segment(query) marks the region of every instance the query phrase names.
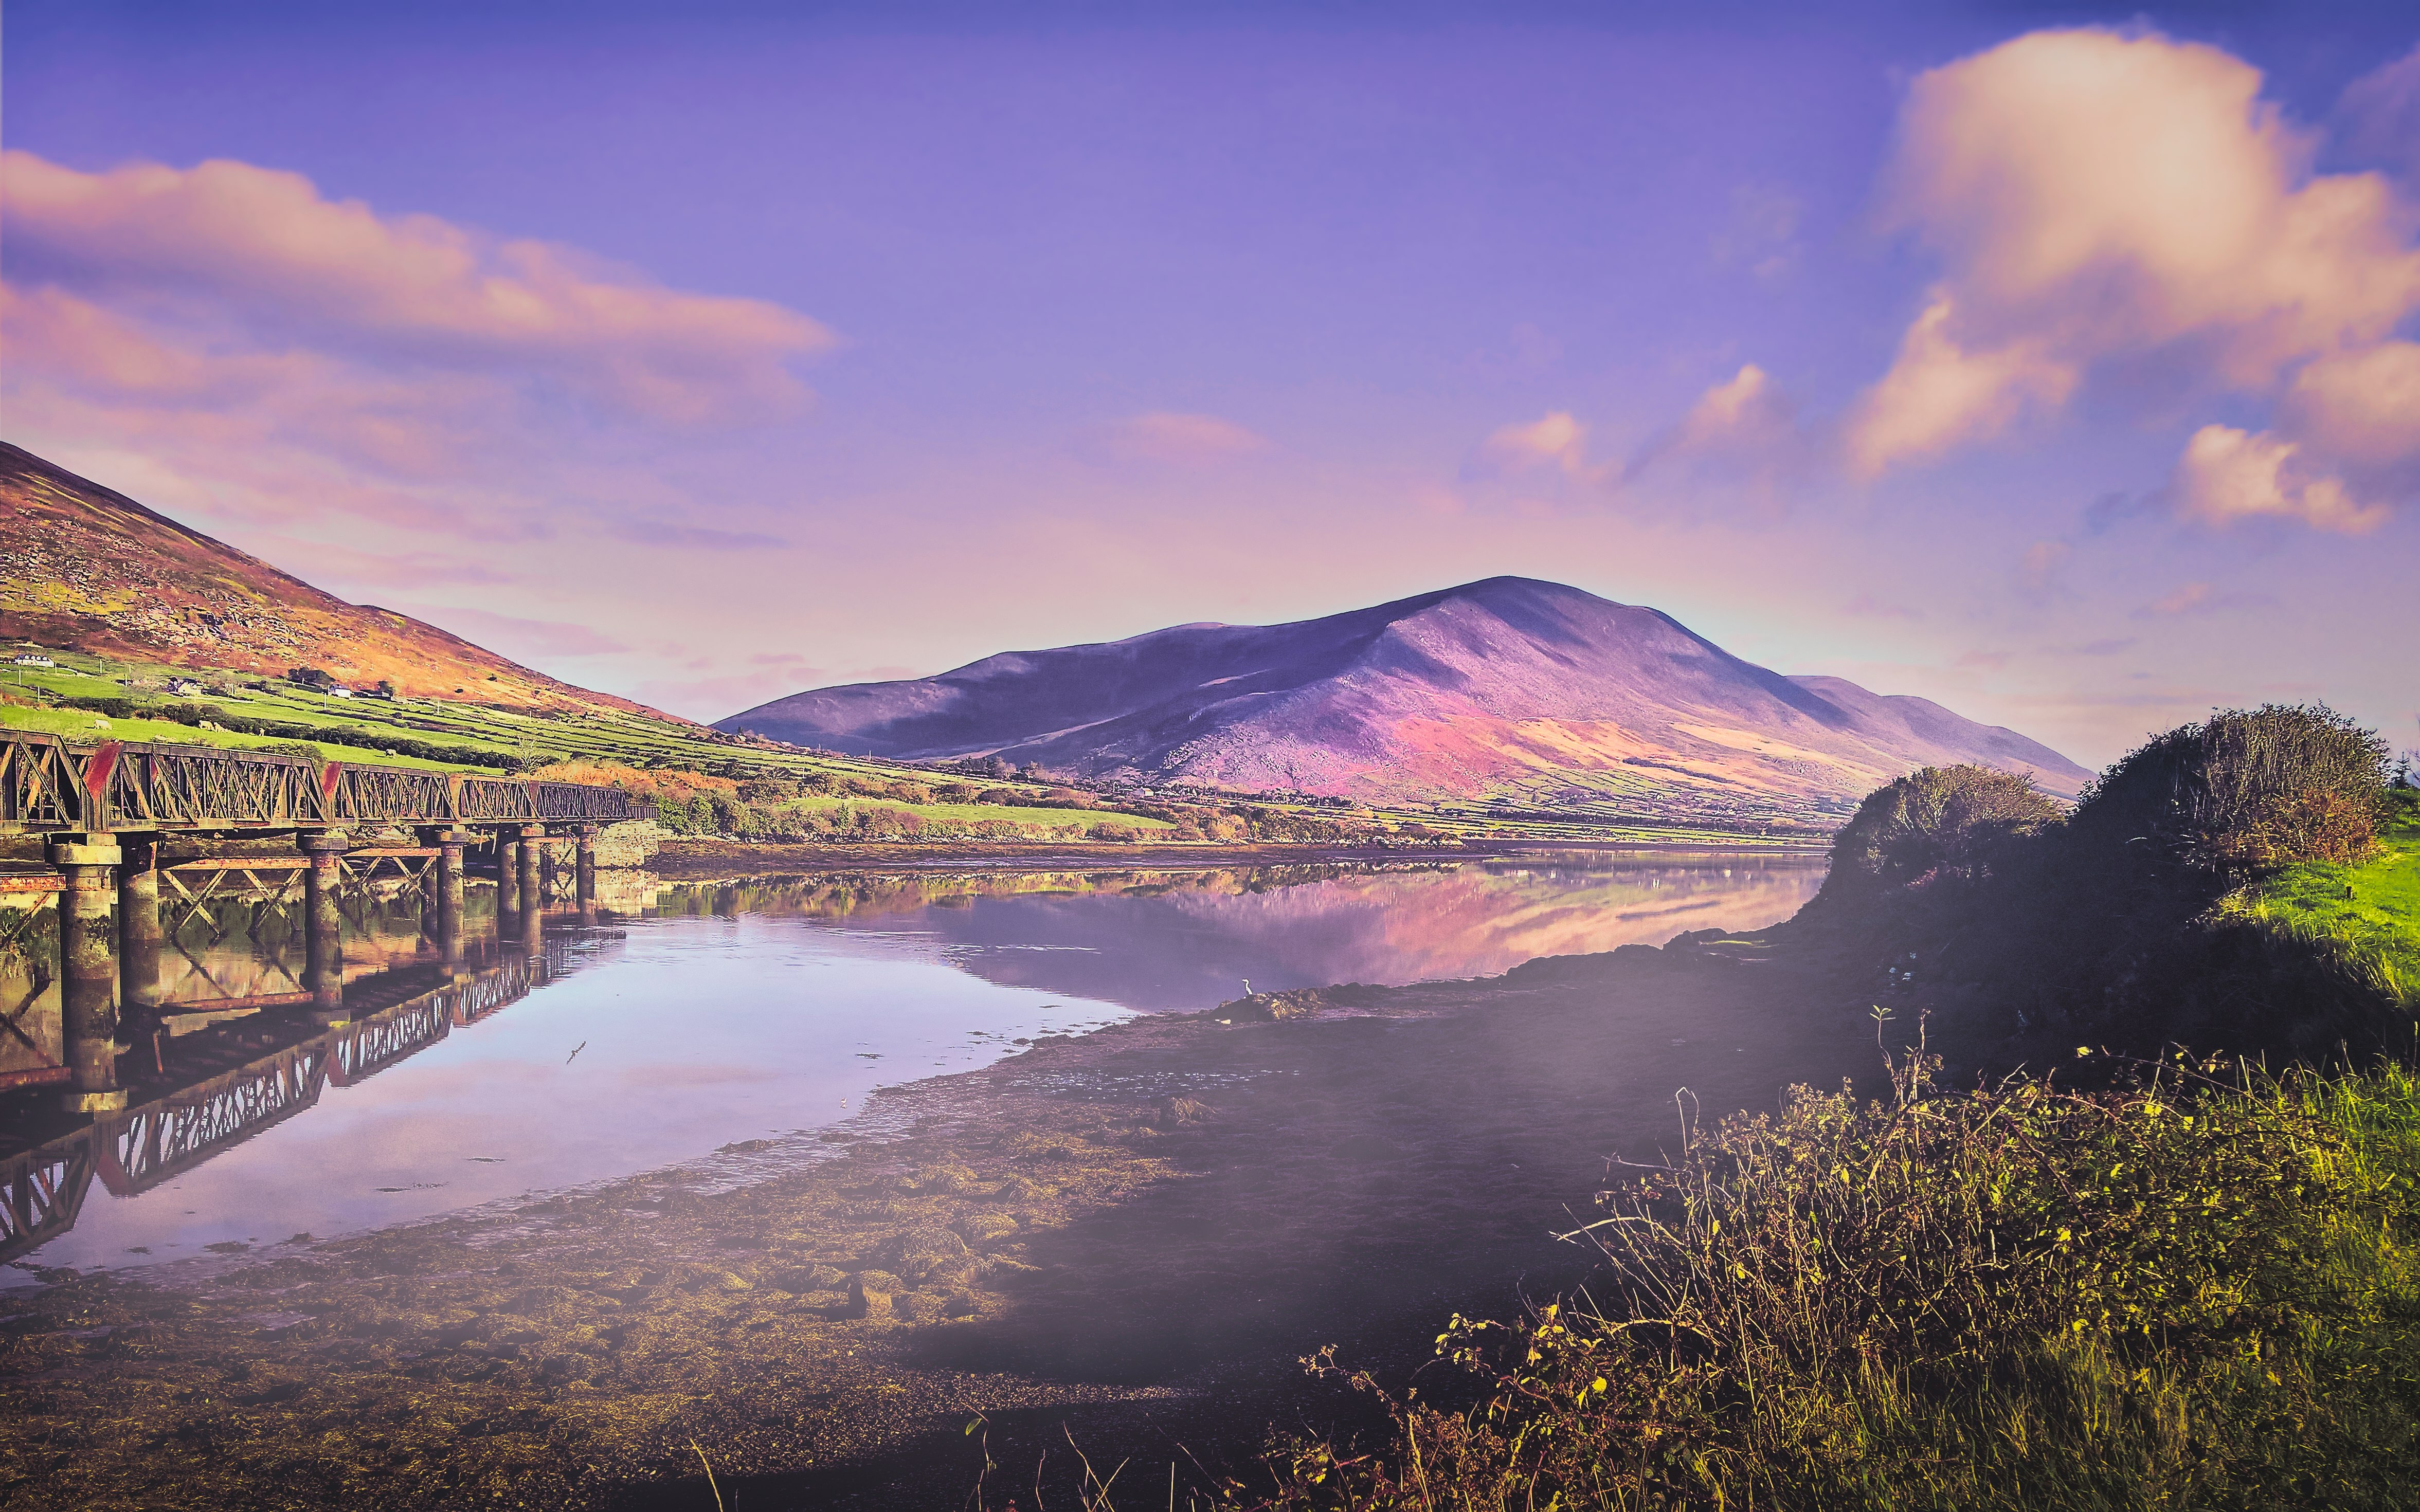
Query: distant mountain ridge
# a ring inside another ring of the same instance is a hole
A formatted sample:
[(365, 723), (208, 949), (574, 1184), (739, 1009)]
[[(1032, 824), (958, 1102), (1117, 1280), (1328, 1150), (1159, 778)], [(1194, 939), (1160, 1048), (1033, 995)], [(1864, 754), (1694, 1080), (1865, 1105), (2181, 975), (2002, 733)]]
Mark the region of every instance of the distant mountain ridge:
[(561, 682), (416, 619), (388, 609), (348, 603), (227, 545), (15, 446), (0, 441), (0, 638), (186, 668), (275, 675), (295, 665), (319, 666), (342, 681), (365, 685), (391, 679), (406, 696), (458, 698), (515, 708), (599, 704), (670, 718), (644, 705)]
[(1264, 626), (1188, 625), (1111, 642), (998, 655), (927, 679), (811, 689), (720, 720), (718, 728), (855, 752), (919, 761), (996, 755), (1088, 778), (1293, 791), (1376, 801), (1488, 799), (1684, 821), (1739, 824), (1838, 818), (1869, 789), (1917, 765), (1976, 761), (2028, 775), (2048, 791), (2071, 797), (2091, 775), (2055, 751), (2007, 729), (1978, 724), (1920, 698), (1877, 695), (1838, 677), (1787, 677), (1732, 656), (1654, 609), (1615, 603), (1561, 584), (1505, 576), (1306, 622)]

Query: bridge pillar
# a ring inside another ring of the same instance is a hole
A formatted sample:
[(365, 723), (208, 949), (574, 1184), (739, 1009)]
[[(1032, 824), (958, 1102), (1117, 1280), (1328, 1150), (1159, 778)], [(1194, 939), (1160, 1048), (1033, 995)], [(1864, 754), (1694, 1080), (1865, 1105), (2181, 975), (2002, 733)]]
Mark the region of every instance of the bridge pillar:
[(521, 826), (519, 849), (519, 889), (521, 900), (521, 937), (529, 954), (537, 954), (540, 948), (543, 896), (540, 875), (542, 842), (547, 832), (541, 824)]
[(594, 925), (597, 921), (596, 883), (596, 842), (597, 825), (582, 824), (577, 830), (575, 888), (582, 924)]
[[(494, 835), (498, 887), (498, 904), (501, 927), (505, 919), (517, 914), (520, 845), (514, 830), (500, 829)], [(508, 935), (513, 931), (504, 930)]]
[(313, 1017), (327, 1022), (342, 1022), (343, 969), (339, 860), (349, 845), (349, 838), (340, 830), (303, 834), (299, 842), (307, 856), (305, 928), (308, 964), (305, 984), (313, 995)]
[(449, 967), (459, 967), (462, 954), (465, 888), (462, 867), (464, 846), (476, 839), (473, 832), (451, 830), (437, 835), (437, 898), (439, 940), (442, 961)]
[(87, 834), (79, 841), (53, 841), (48, 849), (51, 864), (62, 871), (66, 882), (59, 904), (61, 971), (66, 1057), (71, 1079), (63, 1104), (71, 1112), (109, 1112), (125, 1108), (128, 1095), (116, 1083), (119, 979), (116, 921), (112, 918), (121, 851), (111, 834)]
[(119, 1001), (129, 1016), (142, 1022), (154, 1019), (160, 1002), (159, 971), (163, 941), (160, 914), (159, 838), (153, 834), (120, 838), (122, 859), (116, 877), (121, 989)]

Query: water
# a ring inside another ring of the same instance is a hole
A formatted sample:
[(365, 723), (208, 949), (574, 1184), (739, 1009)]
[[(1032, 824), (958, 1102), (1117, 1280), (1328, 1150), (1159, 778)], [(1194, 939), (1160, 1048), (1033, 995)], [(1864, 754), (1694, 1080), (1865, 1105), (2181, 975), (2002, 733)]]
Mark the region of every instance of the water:
[[(431, 998), (417, 976), (432, 956), (410, 900), (359, 899), (348, 933), (348, 1000), (403, 1003), (349, 1029), (323, 1032), (274, 1006), (223, 1021), (188, 1016), (216, 1001), (287, 991), (301, 978), (300, 943), (275, 918), (206, 918), (179, 933), (162, 972), (176, 999), (160, 1056), (168, 1082), (139, 1088), (125, 1121), (101, 1129), (100, 1167), (70, 1226), (19, 1258), (22, 1264), (124, 1267), (350, 1231), (690, 1161), (760, 1139), (786, 1143), (850, 1119), (876, 1087), (988, 1063), (1040, 1035), (1078, 1031), (1140, 1012), (1200, 1010), (1242, 994), (1346, 981), (1388, 983), (1492, 974), (1538, 955), (1593, 952), (1697, 928), (1753, 929), (1792, 914), (1821, 882), (1820, 865), (1791, 858), (1636, 858), (1538, 854), (1512, 861), (1174, 872), (854, 874), (741, 886), (652, 887), (626, 876), (609, 887), (602, 922), (551, 917), (542, 956), (498, 939), (491, 894), (474, 888), (468, 964), (481, 969), (482, 997)], [(274, 1063), (298, 1089), (278, 1117), (228, 1113), (258, 1092), (225, 1088)], [(226, 1127), (148, 1168), (116, 1153), (211, 1116)], [(52, 1099), (38, 1089), (0, 1099), (0, 1130), (30, 1143)], [(209, 1105), (167, 1085), (207, 1050), (226, 1065)]]

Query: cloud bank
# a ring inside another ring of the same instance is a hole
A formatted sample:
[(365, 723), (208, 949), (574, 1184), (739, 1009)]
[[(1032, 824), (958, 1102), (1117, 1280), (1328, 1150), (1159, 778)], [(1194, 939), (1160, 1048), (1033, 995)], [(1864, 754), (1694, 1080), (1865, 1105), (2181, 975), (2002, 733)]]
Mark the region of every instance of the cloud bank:
[(381, 216), (361, 202), (328, 200), (302, 176), (217, 159), (184, 170), (146, 162), (85, 174), (15, 149), (0, 155), (0, 208), (13, 282), (43, 290), (55, 301), (95, 304), (189, 336), (249, 337), (264, 347), (302, 347), (437, 371), (491, 371), (500, 366), (549, 380), (628, 415), (682, 425), (789, 411), (807, 396), (788, 364), (833, 345), (831, 333), (811, 318), (766, 301), (669, 290), (567, 247), (529, 239), (501, 239), (426, 215)]
[(8, 254), (0, 303), (8, 352), (0, 385), (16, 435), (110, 459), (166, 504), (226, 519), (280, 524), (336, 517), (491, 541), (542, 537), (564, 508), (614, 534), (647, 540), (663, 492), (632, 476), (616, 499), (566, 484), (577, 458), (594, 458), (600, 436), (721, 431), (796, 415), (812, 398), (794, 369), (835, 342), (813, 318), (767, 301), (672, 290), (564, 245), (499, 238), (424, 214), (384, 215), (359, 202), (332, 200), (299, 175), (219, 160), (182, 169), (141, 162), (88, 174), (14, 149), (0, 155), (0, 235)]
[(2029, 417), (2054, 414), (2118, 363), (2165, 365), (2203, 395), (2289, 396), (2270, 433), (2205, 425), (2178, 462), (2178, 502), (2187, 516), (2214, 525), (2265, 514), (2346, 532), (2375, 528), (2385, 511), (2354, 499), (2359, 486), (2401, 490), (2397, 471), (2420, 455), (2420, 381), (2395, 328), (2420, 308), (2420, 216), (2381, 173), (2314, 173), (2316, 140), (2261, 98), (2259, 70), (2217, 49), (2145, 33), (2079, 30), (2032, 34), (1921, 75), (1910, 89), (1886, 181), (1890, 221), (1938, 256), (1943, 269), (1887, 371), (1853, 409), (1842, 440), (1851, 470), (1868, 477), (2002, 436)]

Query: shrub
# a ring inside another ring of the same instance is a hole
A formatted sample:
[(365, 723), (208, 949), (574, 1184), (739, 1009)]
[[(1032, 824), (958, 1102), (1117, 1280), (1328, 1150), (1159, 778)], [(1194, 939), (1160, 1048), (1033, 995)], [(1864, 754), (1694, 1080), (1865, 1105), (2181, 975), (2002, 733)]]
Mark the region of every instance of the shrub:
[(1970, 875), (1993, 849), (2012, 836), (2030, 834), (2058, 820), (2059, 808), (2037, 791), (2029, 779), (1980, 765), (1927, 767), (1893, 781), (1870, 794), (1834, 841), (1826, 888), (1902, 886), (1946, 872)]
[(2263, 871), (2305, 860), (2350, 861), (2367, 854), (2373, 842), (2387, 776), (2387, 746), (2379, 736), (2323, 705), (2268, 705), (2252, 711), (2223, 711), (2202, 724), (2171, 731), (2126, 756), (2093, 785), (2076, 813), (2077, 829), (2108, 844), (2146, 843), (2197, 869), (2228, 875)]
[(128, 699), (116, 697), (73, 696), (60, 699), (58, 706), (93, 712), (111, 719), (122, 719), (134, 717), (136, 706)]

